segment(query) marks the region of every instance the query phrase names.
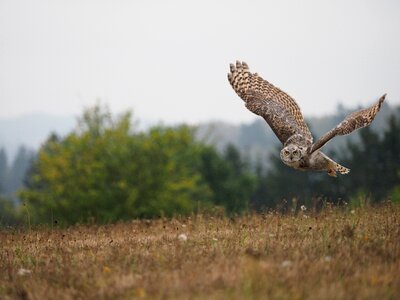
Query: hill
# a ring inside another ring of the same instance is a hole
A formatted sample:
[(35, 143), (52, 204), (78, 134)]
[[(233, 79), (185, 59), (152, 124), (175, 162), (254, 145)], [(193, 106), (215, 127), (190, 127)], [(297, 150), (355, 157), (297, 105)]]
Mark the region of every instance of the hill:
[(71, 116), (57, 116), (46, 114), (33, 114), (17, 117), (0, 119), (0, 147), (5, 149), (10, 162), (14, 159), (20, 147), (23, 146), (32, 150), (37, 150), (40, 146), (50, 134), (51, 132), (55, 132), (61, 135), (65, 134), (74, 128), (75, 122), (75, 118)]

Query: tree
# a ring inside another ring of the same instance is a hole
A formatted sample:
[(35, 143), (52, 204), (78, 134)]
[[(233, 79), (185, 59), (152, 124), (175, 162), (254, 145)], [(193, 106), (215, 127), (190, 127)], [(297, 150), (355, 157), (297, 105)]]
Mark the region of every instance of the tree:
[(18, 150), (17, 154), (12, 164), (9, 168), (4, 181), (4, 193), (9, 197), (16, 203), (17, 197), (17, 191), (23, 187), (25, 175), (31, 164), (35, 156), (34, 152), (30, 150), (23, 146), (20, 146)]
[(360, 143), (357, 144), (353, 143), (348, 143), (348, 163), (352, 169), (352, 175), (347, 184), (347, 189), (353, 191), (352, 194), (356, 194), (355, 191), (359, 194), (367, 195), (372, 201), (377, 202), (386, 198), (392, 188), (400, 184), (400, 140), (399, 136), (400, 128), (400, 118), (392, 114), (387, 121), (387, 128), (381, 135), (368, 128), (363, 129), (360, 133)]
[(66, 224), (94, 220), (98, 222), (107, 222), (138, 217), (170, 216), (174, 214), (187, 214), (195, 210), (200, 205), (206, 206), (210, 204), (211, 192), (199, 171), (201, 146), (194, 140), (191, 130), (187, 127), (169, 128), (154, 128), (147, 133), (135, 133), (131, 127), (131, 113), (126, 113), (114, 119), (107, 109), (97, 106), (84, 112), (83, 116), (79, 121), (79, 128), (62, 139), (52, 135), (39, 151), (38, 157), (30, 171), (26, 189), (21, 193), (21, 197), (28, 202), (37, 221), (45, 222), (54, 219)]
[(186, 214), (193, 211), (199, 206), (208, 207), (210, 203), (212, 193), (205, 182), (199, 169), (200, 161), (200, 155), (202, 146), (195, 141), (191, 129), (185, 126), (175, 128), (166, 128), (158, 127), (151, 129), (149, 133), (141, 136), (142, 147), (138, 149), (136, 161), (139, 169), (137, 181), (137, 195), (136, 197), (140, 213), (139, 216), (154, 216), (154, 209), (158, 210), (156, 215)]
[(7, 156), (4, 148), (3, 148), (1, 149), (0, 150), (0, 194), (4, 193), (6, 186), (7, 175), (8, 171)]
[(12, 225), (17, 223), (18, 219), (17, 212), (13, 204), (13, 201), (2, 196), (0, 196), (0, 227), (4, 225)]
[(228, 213), (239, 213), (249, 209), (249, 200), (255, 188), (255, 177), (251, 173), (248, 166), (241, 158), (239, 151), (232, 145), (228, 145), (223, 156), (222, 156), (212, 147), (204, 147), (201, 154), (201, 160), (200, 171), (205, 181), (212, 191), (212, 202), (217, 205), (224, 207)]

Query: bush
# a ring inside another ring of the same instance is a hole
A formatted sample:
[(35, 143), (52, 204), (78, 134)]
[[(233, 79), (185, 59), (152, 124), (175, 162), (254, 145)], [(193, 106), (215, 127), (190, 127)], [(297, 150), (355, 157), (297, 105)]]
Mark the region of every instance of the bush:
[(225, 205), (229, 212), (245, 210), (252, 190), (252, 178), (246, 171), (235, 148), (228, 149), (225, 159), (212, 148), (196, 142), (192, 130), (186, 126), (173, 128), (157, 127), (146, 133), (134, 133), (131, 123), (131, 114), (127, 113), (115, 119), (111, 115), (107, 109), (97, 106), (84, 112), (77, 129), (62, 139), (53, 135), (44, 143), (29, 173), (26, 189), (20, 193), (20, 197), (29, 203), (33, 219), (42, 222), (57, 220), (62, 223), (69, 224), (80, 222), (94, 221), (103, 223), (134, 218), (148, 218), (178, 214), (186, 215), (198, 209), (208, 209), (212, 203)]

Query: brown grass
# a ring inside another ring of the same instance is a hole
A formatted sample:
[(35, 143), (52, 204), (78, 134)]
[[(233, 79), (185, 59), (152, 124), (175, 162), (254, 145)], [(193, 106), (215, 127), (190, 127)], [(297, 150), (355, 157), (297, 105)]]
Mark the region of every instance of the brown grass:
[[(352, 212), (329, 209), (318, 215), (308, 215), (284, 216), (273, 214), (244, 216), (232, 219), (200, 216), (183, 219), (144, 221), (102, 226), (76, 226), (68, 229), (0, 230), (0, 299), (9, 299), (212, 299), (258, 299), (262, 298), (291, 299), (400, 299), (400, 206), (386, 205), (379, 208), (364, 208)], [(181, 241), (177, 236), (183, 233), (187, 235), (187, 241)], [(32, 272), (19, 276), (22, 268)]]

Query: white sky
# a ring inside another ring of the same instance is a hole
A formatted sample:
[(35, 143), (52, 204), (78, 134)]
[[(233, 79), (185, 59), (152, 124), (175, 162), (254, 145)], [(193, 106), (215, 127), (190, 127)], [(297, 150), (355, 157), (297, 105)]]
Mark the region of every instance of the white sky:
[(389, 104), (400, 104), (400, 0), (375, 1), (362, 0), (356, 1), (264, 1), (203, 0), (199, 1), (177, 0), (173, 1), (137, 0), (0, 0), (0, 118), (11, 117), (40, 112), (62, 115), (79, 114), (83, 107), (94, 104), (98, 98), (107, 103), (115, 113), (132, 108), (135, 116), (143, 120), (161, 120), (165, 122), (195, 122), (219, 119), (236, 123), (253, 119), (253, 115), (245, 109), (230, 87), (226, 78), (229, 63), (238, 59), (247, 61), (251, 69), (292, 95), (297, 101), (306, 115), (318, 115), (334, 111), (339, 101), (347, 106), (368, 105), (386, 91)]

